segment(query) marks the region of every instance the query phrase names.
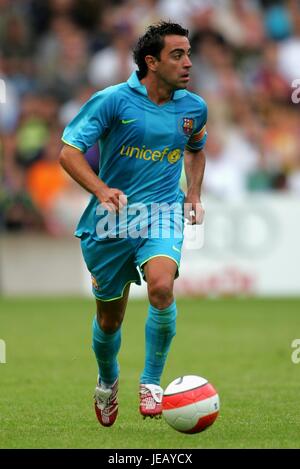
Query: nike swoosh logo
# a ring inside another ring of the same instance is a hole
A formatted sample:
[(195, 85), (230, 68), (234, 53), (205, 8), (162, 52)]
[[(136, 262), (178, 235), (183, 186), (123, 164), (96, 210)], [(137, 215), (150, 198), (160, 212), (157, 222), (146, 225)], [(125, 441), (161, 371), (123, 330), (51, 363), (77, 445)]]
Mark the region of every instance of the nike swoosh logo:
[(173, 250), (179, 252), (180, 253), (181, 252), (178, 248), (173, 245), (172, 248)]
[(124, 119), (120, 122), (123, 124), (128, 124), (133, 122), (137, 120), (138, 119), (134, 119), (124, 120)]

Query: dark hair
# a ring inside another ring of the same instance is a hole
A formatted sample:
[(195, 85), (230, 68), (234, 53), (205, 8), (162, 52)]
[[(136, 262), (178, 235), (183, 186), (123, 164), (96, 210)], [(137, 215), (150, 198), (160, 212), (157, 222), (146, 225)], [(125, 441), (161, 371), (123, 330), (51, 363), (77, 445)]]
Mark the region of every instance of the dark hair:
[(145, 59), (146, 55), (151, 55), (159, 59), (160, 57), (160, 53), (164, 46), (164, 37), (167, 35), (178, 35), (188, 37), (189, 31), (183, 28), (180, 24), (162, 21), (158, 23), (148, 27), (145, 34), (139, 38), (136, 46), (133, 51), (134, 60), (137, 65), (139, 69), (138, 75), (140, 79), (146, 76), (148, 69)]

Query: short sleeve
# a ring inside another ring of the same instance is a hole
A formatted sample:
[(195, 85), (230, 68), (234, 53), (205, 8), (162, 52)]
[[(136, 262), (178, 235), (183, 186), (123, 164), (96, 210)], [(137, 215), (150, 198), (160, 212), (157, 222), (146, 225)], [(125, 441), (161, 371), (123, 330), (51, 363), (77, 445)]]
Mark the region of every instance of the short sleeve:
[(194, 151), (201, 150), (204, 148), (207, 138), (207, 132), (206, 128), (207, 118), (207, 107), (206, 103), (202, 99), (202, 104), (199, 117), (196, 121), (195, 129), (188, 141), (186, 145), (187, 150), (192, 150)]
[(84, 153), (96, 143), (110, 128), (114, 119), (114, 103), (113, 94), (108, 92), (109, 88), (95, 94), (83, 105), (79, 112), (68, 125), (63, 132), (62, 141), (65, 143), (78, 149)]

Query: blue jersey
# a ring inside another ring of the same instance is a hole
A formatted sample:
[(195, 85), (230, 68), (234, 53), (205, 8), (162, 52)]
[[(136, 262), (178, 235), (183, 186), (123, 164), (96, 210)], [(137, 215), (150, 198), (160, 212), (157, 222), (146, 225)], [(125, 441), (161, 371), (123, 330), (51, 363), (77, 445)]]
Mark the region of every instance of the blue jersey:
[[(127, 82), (112, 86), (94, 94), (65, 129), (62, 140), (84, 153), (98, 141), (100, 150), (99, 177), (110, 187), (120, 189), (126, 194), (129, 205), (142, 203), (146, 205), (167, 203), (172, 204), (180, 198), (181, 192), (179, 185), (185, 148), (196, 151), (202, 149), (206, 140), (207, 107), (205, 101), (197, 95), (186, 90), (176, 90), (171, 100), (159, 106), (148, 98), (147, 89), (139, 80), (135, 71)], [(98, 221), (97, 209), (100, 201), (93, 195), (81, 218), (75, 234), (80, 237), (84, 233), (89, 233), (97, 240), (96, 226)]]

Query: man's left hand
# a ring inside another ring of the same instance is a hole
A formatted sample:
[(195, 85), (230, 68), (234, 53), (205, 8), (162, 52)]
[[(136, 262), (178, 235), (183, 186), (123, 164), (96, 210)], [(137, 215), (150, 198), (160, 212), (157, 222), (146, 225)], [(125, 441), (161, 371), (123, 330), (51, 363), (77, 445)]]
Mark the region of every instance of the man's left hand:
[(184, 215), (187, 220), (188, 218), (188, 223), (193, 225), (196, 224), (202, 224), (203, 222), (205, 212), (200, 200), (200, 196), (192, 196), (187, 194), (184, 205)]

